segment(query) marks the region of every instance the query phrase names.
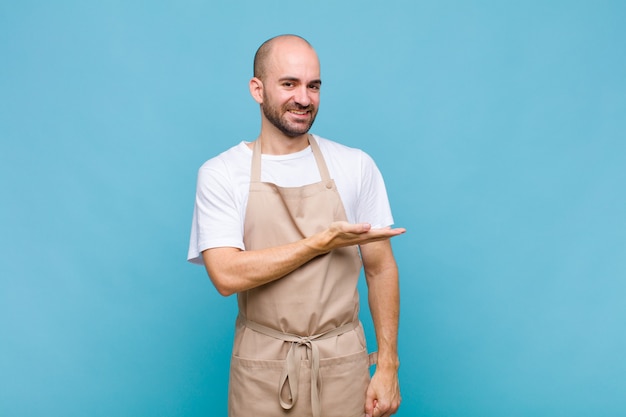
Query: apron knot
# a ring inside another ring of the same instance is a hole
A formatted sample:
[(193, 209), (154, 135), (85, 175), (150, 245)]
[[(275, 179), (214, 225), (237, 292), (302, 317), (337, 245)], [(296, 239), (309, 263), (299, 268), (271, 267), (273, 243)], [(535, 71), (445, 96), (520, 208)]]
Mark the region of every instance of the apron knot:
[(308, 347), (310, 347), (312, 343), (313, 338), (306, 336), (308, 337), (301, 337), (301, 339), (297, 342), (295, 343), (300, 346), (305, 345)]

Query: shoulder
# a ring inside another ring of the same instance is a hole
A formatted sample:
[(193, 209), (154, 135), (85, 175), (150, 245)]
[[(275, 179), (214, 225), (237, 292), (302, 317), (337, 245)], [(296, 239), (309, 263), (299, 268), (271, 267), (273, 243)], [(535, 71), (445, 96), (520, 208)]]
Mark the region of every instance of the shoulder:
[(365, 169), (365, 170), (376, 169), (376, 164), (371, 156), (361, 149), (347, 146), (338, 142), (315, 135), (313, 135), (317, 142), (325, 158), (329, 160), (332, 163), (338, 163), (342, 165), (348, 165), (352, 168)]
[(250, 170), (249, 169), (252, 154), (251, 150), (247, 147), (246, 143), (242, 141), (238, 144), (215, 156), (203, 163), (199, 169), (199, 176), (214, 175), (229, 176), (236, 175), (242, 171)]
[(343, 164), (355, 164), (362, 165), (363, 163), (368, 164), (373, 160), (368, 154), (361, 149), (347, 146), (338, 142), (315, 135), (313, 135), (319, 146), (325, 158), (330, 160), (339, 162)]
[(317, 142), (322, 152), (331, 154), (336, 153), (344, 155), (347, 154), (355, 156), (358, 156), (365, 153), (363, 151), (357, 148), (354, 148), (329, 139), (327, 139), (317, 135), (312, 135)]

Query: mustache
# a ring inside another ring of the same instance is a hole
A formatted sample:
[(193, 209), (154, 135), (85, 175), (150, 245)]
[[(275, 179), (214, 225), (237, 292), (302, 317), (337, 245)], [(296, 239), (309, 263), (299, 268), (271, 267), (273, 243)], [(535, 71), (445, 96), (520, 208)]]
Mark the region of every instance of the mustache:
[(307, 111), (311, 111), (315, 109), (315, 106), (312, 105), (304, 106), (296, 103), (285, 107), (285, 110), (290, 111), (288, 110)]

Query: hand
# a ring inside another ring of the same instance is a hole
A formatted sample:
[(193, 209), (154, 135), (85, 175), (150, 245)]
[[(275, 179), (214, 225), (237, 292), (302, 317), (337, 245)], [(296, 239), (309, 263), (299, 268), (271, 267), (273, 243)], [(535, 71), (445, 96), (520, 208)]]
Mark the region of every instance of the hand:
[(366, 223), (361, 223), (353, 224), (343, 221), (338, 221), (331, 224), (328, 229), (312, 237), (312, 241), (309, 245), (323, 253), (342, 247), (357, 245), (362, 245), (377, 241), (386, 240), (398, 235), (405, 233), (405, 228), (391, 228), (389, 227), (376, 229), (372, 229), (370, 224)]
[(397, 371), (393, 370), (389, 370), (377, 369), (373, 376), (366, 393), (365, 414), (366, 417), (388, 417), (395, 413), (399, 407), (401, 400)]

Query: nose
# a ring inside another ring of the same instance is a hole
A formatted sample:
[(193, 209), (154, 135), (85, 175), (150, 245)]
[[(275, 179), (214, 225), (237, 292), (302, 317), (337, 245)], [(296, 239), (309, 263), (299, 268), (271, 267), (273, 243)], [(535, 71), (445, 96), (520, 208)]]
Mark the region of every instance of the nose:
[(309, 95), (309, 90), (306, 85), (302, 85), (297, 88), (294, 93), (294, 100), (297, 105), (304, 107), (308, 107), (311, 103), (311, 99)]

